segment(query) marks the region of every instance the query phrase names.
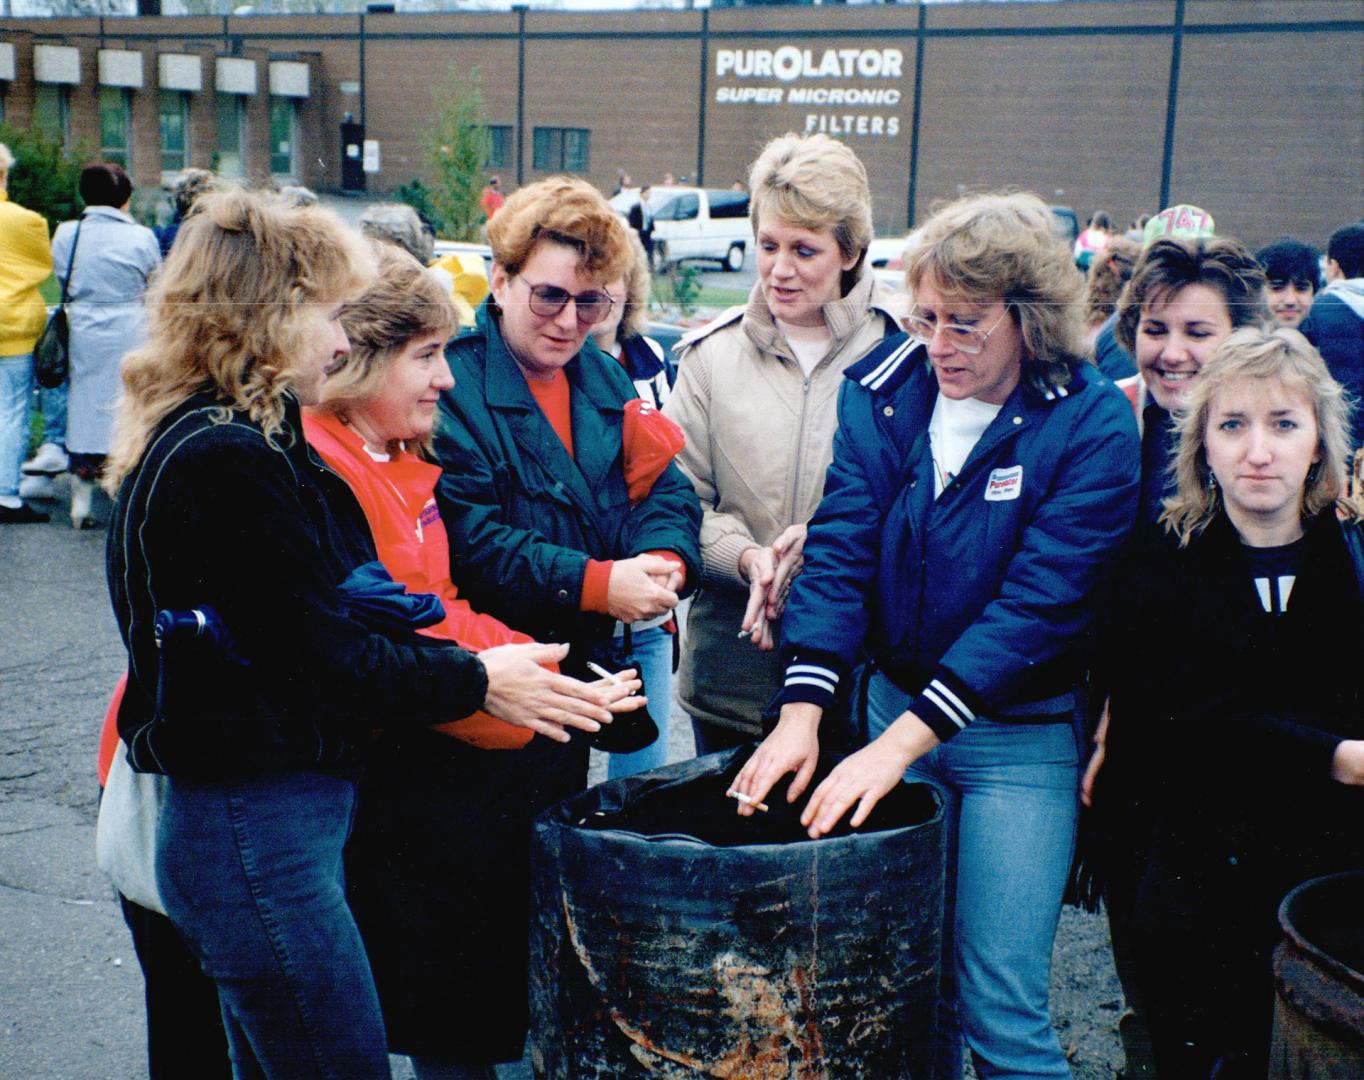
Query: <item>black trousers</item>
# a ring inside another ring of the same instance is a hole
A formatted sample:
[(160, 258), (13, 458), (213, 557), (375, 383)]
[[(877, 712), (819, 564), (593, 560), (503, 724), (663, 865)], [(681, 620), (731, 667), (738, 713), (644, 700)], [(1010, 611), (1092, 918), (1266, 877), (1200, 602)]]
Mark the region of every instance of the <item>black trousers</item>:
[(136, 904), (119, 895), (123, 916), (131, 933), (135, 950), (144, 976), (148, 1050), (148, 1073), (151, 1080), (231, 1080), (232, 1073), (217, 991), (168, 918)]

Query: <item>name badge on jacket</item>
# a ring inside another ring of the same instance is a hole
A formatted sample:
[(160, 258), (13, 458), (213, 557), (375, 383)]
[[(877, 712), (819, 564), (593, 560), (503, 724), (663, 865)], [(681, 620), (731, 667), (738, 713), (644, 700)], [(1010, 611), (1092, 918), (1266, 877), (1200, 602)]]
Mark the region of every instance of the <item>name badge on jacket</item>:
[(989, 476), (984, 496), (986, 501), (1005, 501), (1017, 499), (1021, 491), (1023, 468), (1020, 464), (1012, 467), (992, 470)]

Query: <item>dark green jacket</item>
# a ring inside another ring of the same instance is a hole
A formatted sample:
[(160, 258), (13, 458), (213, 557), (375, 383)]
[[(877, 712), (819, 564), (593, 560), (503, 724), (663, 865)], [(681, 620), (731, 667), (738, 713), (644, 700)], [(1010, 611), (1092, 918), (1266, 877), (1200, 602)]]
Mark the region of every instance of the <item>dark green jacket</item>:
[(582, 612), (579, 607), (587, 559), (620, 559), (655, 550), (673, 551), (686, 563), (688, 585), (700, 578), (699, 532), (701, 511), (691, 484), (672, 463), (643, 502), (630, 507), (622, 459), (623, 404), (639, 395), (622, 368), (589, 342), (564, 368), (570, 384), (574, 456), (570, 456), (531, 394), (485, 302), (474, 330), (450, 343), (445, 353), (456, 384), (442, 394), (434, 443), (436, 457), (444, 472), (435, 493), (449, 535), (452, 578), (471, 605), (542, 641), (592, 642), (610, 638), (615, 624), (608, 616)]

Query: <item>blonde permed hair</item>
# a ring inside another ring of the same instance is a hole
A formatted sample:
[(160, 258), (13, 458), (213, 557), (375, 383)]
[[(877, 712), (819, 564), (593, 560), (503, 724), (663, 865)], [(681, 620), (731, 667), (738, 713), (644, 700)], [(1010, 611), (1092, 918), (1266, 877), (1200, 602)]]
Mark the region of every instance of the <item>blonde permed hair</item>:
[(511, 276), (517, 276), (540, 241), (547, 240), (577, 249), (583, 273), (605, 283), (623, 275), (630, 260), (629, 231), (594, 185), (579, 179), (557, 175), (527, 186), (511, 195), (488, 223), (488, 240), (495, 260)]
[(1176, 494), (1165, 500), (1161, 521), (1184, 547), (1212, 521), (1223, 504), (1220, 486), (1210, 483), (1211, 472), (1206, 455), (1206, 440), (1213, 398), (1228, 386), (1248, 380), (1276, 380), (1288, 391), (1303, 394), (1311, 404), (1318, 429), (1320, 459), (1309, 474), (1303, 497), (1302, 514), (1306, 520), (1335, 505), (1347, 518), (1358, 519), (1362, 510), (1345, 498), (1350, 447), (1349, 403), (1342, 387), (1331, 376), (1317, 350), (1297, 330), (1248, 327), (1231, 333), (1202, 368), (1177, 416), (1178, 446), (1171, 470), (1177, 482)]
[(157, 424), (185, 400), (196, 393), (213, 393), (227, 410), (244, 411), (271, 439), (281, 430), (287, 392), (300, 359), (308, 355), (312, 325), (306, 316), (313, 305), (340, 303), (361, 292), (373, 274), (373, 257), (363, 240), (331, 212), (319, 207), (296, 208), (274, 195), (230, 189), (203, 196), (183, 223), (170, 253), (147, 292), (148, 335), (146, 342), (126, 355), (121, 367), (123, 387), (103, 482), (111, 494), (136, 466)]
[[(862, 259), (873, 236), (871, 197), (865, 166), (847, 145), (820, 133), (806, 136), (789, 133), (770, 141), (750, 168), (751, 221), (755, 232), (760, 228), (760, 218), (765, 214), (794, 226), (812, 230), (830, 228), (844, 259)], [(860, 265), (856, 263), (847, 274), (854, 281)]]
[(620, 342), (644, 334), (648, 320), (648, 304), (651, 286), (651, 277), (646, 253), (636, 234), (631, 231), (627, 234), (630, 246), (631, 260), (623, 275), (625, 286), (624, 308), (617, 335)]
[(372, 241), (377, 263), (377, 276), (359, 298), (347, 304), (341, 319), (352, 349), (326, 379), (318, 408), (342, 415), (361, 409), (379, 393), (387, 376), (389, 363), (410, 341), (435, 335), (449, 339), (459, 322), (449, 293), (411, 254), (386, 241)]
[(1068, 384), (1074, 368), (1087, 359), (1081, 316), (1084, 279), (1075, 269), (1069, 247), (1053, 233), (1050, 207), (1035, 195), (1021, 192), (967, 195), (942, 207), (910, 238), (904, 257), (906, 288), (913, 295), (926, 276), (932, 273), (945, 293), (981, 302), (1003, 301), (1020, 329), (1025, 352), (1023, 371), (1056, 388)]

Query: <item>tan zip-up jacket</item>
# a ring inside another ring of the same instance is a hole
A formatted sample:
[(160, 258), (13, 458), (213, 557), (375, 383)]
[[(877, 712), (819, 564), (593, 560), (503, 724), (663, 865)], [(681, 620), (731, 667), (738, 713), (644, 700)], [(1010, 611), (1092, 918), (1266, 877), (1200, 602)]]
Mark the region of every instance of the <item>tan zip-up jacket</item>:
[(684, 429), (687, 444), (677, 461), (695, 487), (704, 511), (701, 539), (704, 574), (688, 615), (678, 686), (679, 701), (693, 717), (711, 724), (758, 733), (761, 712), (781, 683), (777, 652), (761, 653), (749, 642), (736, 640), (749, 592), (739, 569), (740, 556), (751, 546), (769, 546), (790, 524), (807, 522), (820, 502), (837, 422), (836, 405), (844, 370), (897, 330), (906, 308), (904, 297), (880, 285), (866, 266), (848, 295), (824, 306), (825, 321), (833, 337), (829, 352), (807, 379), (769, 312), (757, 283), (747, 305), (733, 308), (678, 343), (679, 377), (664, 412)]

